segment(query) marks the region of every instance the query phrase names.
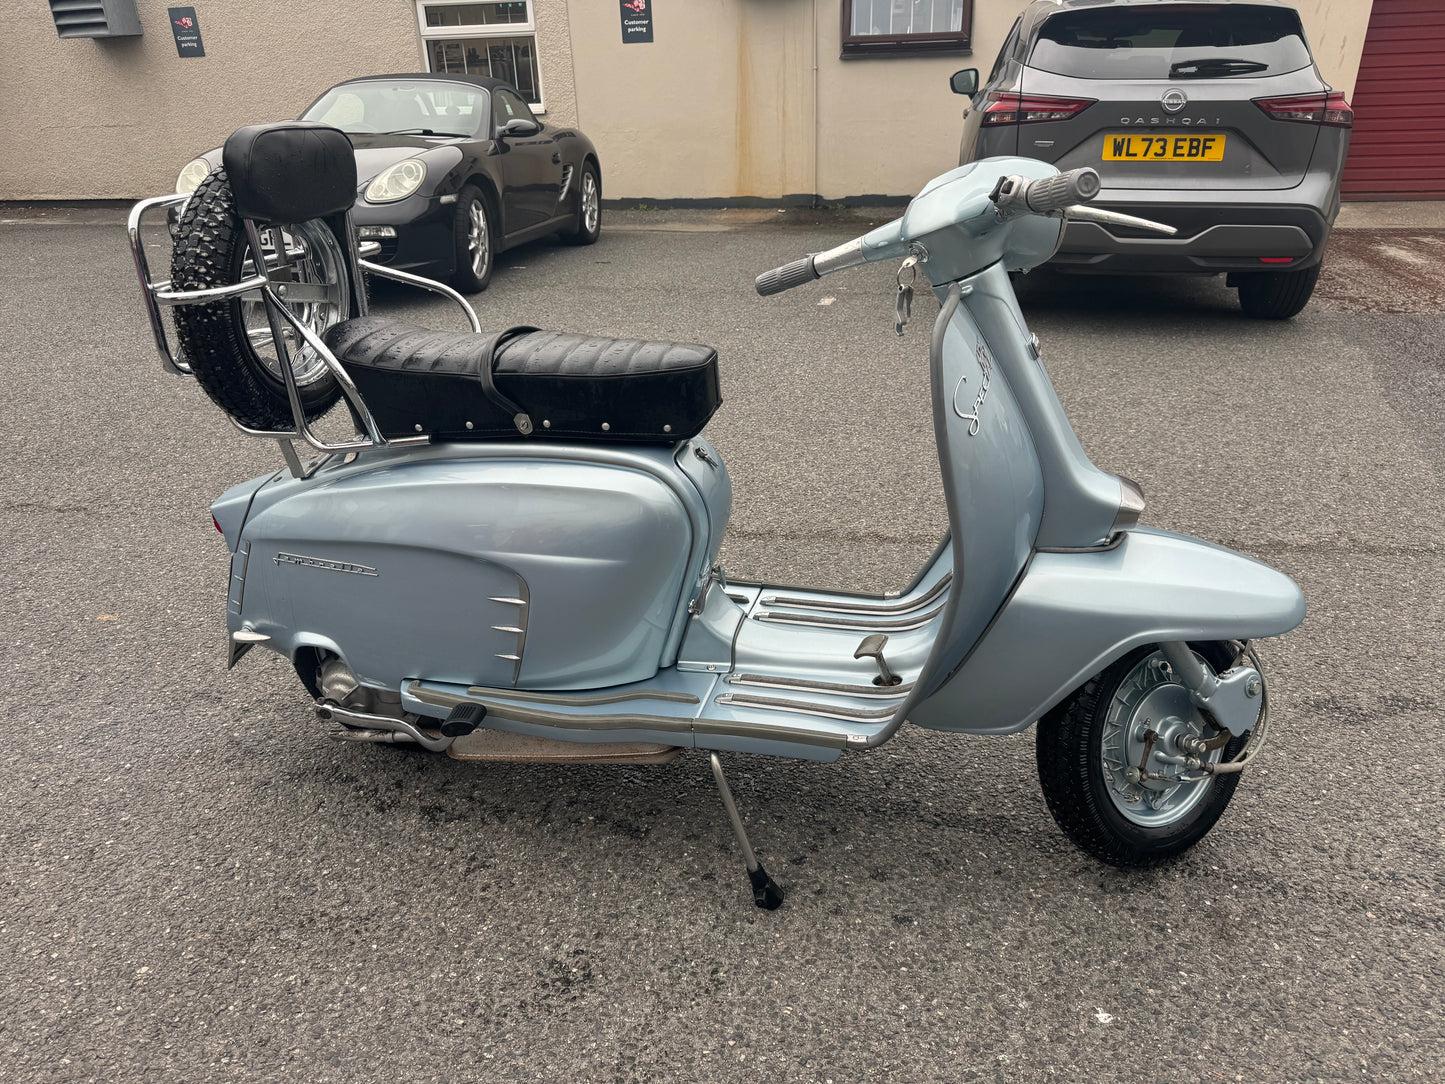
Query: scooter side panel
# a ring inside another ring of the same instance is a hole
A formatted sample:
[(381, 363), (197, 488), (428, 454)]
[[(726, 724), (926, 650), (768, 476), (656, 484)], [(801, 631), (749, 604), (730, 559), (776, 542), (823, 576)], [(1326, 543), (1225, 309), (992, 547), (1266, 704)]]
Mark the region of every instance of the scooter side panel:
[(499, 687), (592, 688), (643, 680), (656, 672), (675, 617), (694, 537), (689, 515), (674, 490), (650, 472), (613, 464), (467, 456), (394, 457), (308, 484), (278, 481), (281, 492), (253, 512), (243, 531), (251, 545), (244, 614), (233, 618), (273, 637), (272, 647), (287, 653), (301, 644), (333, 642), (362, 682), (390, 688), (415, 678)]
[(966, 663), (936, 693), (910, 710), (909, 721), (931, 729), (980, 734), (1006, 734), (1026, 728), (1083, 683), (1135, 647), (1160, 641), (1250, 639), (1280, 635), (1298, 626), (1306, 613), (1301, 590), (1284, 574), (1226, 548), (1170, 532), (1136, 528), (1113, 550), (1078, 553), (1037, 553), (1014, 593)]

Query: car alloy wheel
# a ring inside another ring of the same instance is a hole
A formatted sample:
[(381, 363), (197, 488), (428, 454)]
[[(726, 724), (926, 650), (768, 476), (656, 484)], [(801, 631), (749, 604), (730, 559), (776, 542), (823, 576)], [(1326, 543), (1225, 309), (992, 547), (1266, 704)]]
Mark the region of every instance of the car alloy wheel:
[(598, 188), (595, 176), (589, 168), (584, 173), (581, 186), (583, 228), (589, 235), (597, 232), (600, 220), (600, 201)]
[(490, 255), (490, 240), (484, 207), (479, 200), (473, 202), (468, 213), (468, 249), (473, 274), (479, 279), (484, 278)]
[(500, 247), (494, 240), (496, 219), (486, 193), (469, 184), (458, 195), (453, 221), (454, 265), (452, 284), (463, 293), (476, 293), (487, 289), (494, 266), (495, 254)]

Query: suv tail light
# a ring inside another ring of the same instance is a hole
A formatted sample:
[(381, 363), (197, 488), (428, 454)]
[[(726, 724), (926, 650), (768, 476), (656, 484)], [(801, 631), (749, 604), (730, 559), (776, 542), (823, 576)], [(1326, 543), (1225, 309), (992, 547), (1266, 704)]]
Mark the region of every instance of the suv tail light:
[(1333, 92), (1322, 98), (1318, 95), (1280, 97), (1255, 99), (1255, 104), (1273, 119), (1350, 128), (1353, 124), (1353, 111), (1344, 95), (1338, 92)]
[(1096, 102), (1094, 99), (1083, 99), (995, 93), (990, 93), (981, 123), (985, 126), (1069, 120)]

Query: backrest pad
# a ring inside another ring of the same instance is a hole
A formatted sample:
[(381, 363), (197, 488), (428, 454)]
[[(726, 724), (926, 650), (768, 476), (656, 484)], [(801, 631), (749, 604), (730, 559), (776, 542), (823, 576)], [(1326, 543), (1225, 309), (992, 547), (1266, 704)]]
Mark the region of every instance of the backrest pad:
[(290, 121), (246, 126), (235, 131), (224, 144), (222, 159), (240, 216), (264, 223), (295, 223), (348, 211), (355, 202), (357, 179), (354, 151), (347, 135), (335, 128), (315, 122)]

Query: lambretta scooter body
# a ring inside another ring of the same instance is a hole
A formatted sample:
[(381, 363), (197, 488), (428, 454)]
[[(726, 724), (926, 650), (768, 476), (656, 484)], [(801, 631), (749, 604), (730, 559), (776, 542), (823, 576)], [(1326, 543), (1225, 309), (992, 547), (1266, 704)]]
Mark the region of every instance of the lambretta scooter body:
[[(905, 590), (884, 596), (730, 581), (716, 563), (732, 500), (723, 455), (701, 435), (667, 444), (548, 439), (536, 428), (548, 405), (522, 404), (527, 420), (510, 439), (436, 441), (384, 435), (348, 382), (347, 366), (289, 313), (273, 282), (249, 287), (335, 372), (367, 438), (340, 447), (315, 439), (297, 406), (294, 431), (264, 435), (310, 440), (324, 458), (232, 487), (212, 508), (232, 556), (227, 613), (231, 663), (256, 643), (292, 659), (323, 716), (356, 740), (408, 741), (464, 759), (576, 754), (623, 760), (665, 759), (687, 748), (828, 760), (886, 743), (905, 721), (942, 731), (1007, 735), (1046, 717), (1078, 729), (1099, 763), (1078, 786), (1113, 804), (1122, 848), (1096, 847), (1066, 823), (1069, 795), (1050, 792), (1050, 806), (1073, 837), (1105, 860), (1141, 865), (1180, 851), (1179, 832), (1258, 750), (1267, 710), (1263, 679), (1248, 640), (1287, 633), (1304, 618), (1304, 599), (1288, 577), (1221, 546), (1137, 525), (1144, 501), (1137, 486), (1092, 464), (1070, 426), (1017, 304), (1007, 272), (1045, 262), (1058, 246), (1064, 213), (1085, 217), (1097, 176), (1011, 157), (967, 164), (930, 182), (900, 218), (851, 243), (760, 276), (758, 292), (773, 293), (859, 263), (900, 258), (925, 276), (942, 304), (930, 343), (933, 417), (950, 533)], [(1102, 706), (1079, 698), (1126, 663), (1115, 695)], [(244, 223), (259, 267), (265, 215), (263, 206)], [(183, 304), (140, 268), (150, 304)], [(759, 873), (714, 756), (713, 767), (753, 871)], [(415, 281), (351, 254), (350, 266)], [(781, 900), (769, 883), (760, 904)]]

